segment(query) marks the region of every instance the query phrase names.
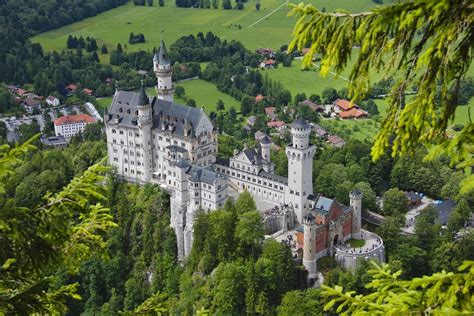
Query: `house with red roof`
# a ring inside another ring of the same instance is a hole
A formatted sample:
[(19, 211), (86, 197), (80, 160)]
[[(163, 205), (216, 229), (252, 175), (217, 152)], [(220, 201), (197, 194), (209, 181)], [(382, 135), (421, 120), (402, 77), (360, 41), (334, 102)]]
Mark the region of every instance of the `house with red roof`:
[(74, 136), (79, 133), (83, 132), (86, 125), (92, 123), (96, 123), (95, 119), (90, 116), (86, 114), (80, 114), (76, 115), (69, 115), (60, 117), (54, 121), (55, 136), (63, 136), (67, 138)]
[(260, 68), (265, 69), (270, 69), (276, 67), (276, 61), (272, 59), (266, 59), (268, 60), (263, 60), (260, 64)]
[(287, 127), (286, 123), (282, 121), (271, 121), (266, 123), (269, 128), (273, 128), (277, 129), (278, 132), (284, 131)]
[(333, 109), (337, 116), (341, 118), (342, 119), (363, 118), (368, 116), (368, 113), (360, 108), (357, 104), (353, 103), (352, 106), (350, 101), (342, 99), (338, 99), (334, 101), (333, 105)]

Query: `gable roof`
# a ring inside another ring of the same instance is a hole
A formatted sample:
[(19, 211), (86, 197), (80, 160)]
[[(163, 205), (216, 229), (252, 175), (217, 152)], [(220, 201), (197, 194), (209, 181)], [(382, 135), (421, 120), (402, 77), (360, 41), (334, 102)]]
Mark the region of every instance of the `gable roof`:
[(353, 118), (351, 117), (357, 118), (365, 116), (367, 116), (367, 112), (364, 111), (357, 108), (352, 108), (346, 111), (340, 112), (337, 114), (342, 118)]
[(336, 99), (334, 102), (334, 104), (340, 108), (345, 111), (351, 109), (353, 107), (359, 107), (354, 103), (352, 107), (350, 101), (343, 99)]

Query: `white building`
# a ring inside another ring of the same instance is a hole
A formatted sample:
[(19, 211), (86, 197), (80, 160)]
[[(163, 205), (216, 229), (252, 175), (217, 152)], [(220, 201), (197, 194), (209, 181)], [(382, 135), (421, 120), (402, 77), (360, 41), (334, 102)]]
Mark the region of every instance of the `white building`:
[(46, 103), (50, 106), (52, 106), (56, 107), (60, 105), (60, 100), (56, 97), (52, 96), (48, 96), (46, 99)]
[[(193, 225), (196, 213), (200, 209), (207, 211), (214, 210), (223, 206), (231, 190), (239, 192), (247, 190), (259, 201), (263, 201), (271, 205), (287, 205), (293, 210), (299, 223), (303, 223), (304, 217), (318, 205), (323, 198), (313, 195), (312, 163), (316, 148), (308, 142), (312, 127), (301, 117), (291, 124), (293, 142), (285, 148), (288, 159), (288, 178), (274, 174), (274, 165), (271, 161), (270, 150), (272, 143), (268, 136), (263, 136), (256, 148), (245, 148), (241, 151), (236, 150), (230, 159), (217, 158), (218, 134), (212, 123), (203, 110), (173, 103), (173, 84), (171, 80), (171, 69), (165, 46), (162, 40), (159, 52), (154, 55), (154, 68), (157, 79), (157, 97), (149, 98), (146, 94), (143, 83), (139, 92), (116, 91), (109, 109), (104, 118), (106, 128), (109, 163), (115, 167), (119, 176), (125, 180), (138, 183), (154, 183), (171, 193), (171, 224), (176, 233), (178, 246), (178, 255), (181, 260), (190, 253), (193, 241)], [(344, 213), (344, 223), (348, 223), (346, 229), (351, 233), (352, 212), (349, 206)], [(355, 223), (359, 229), (360, 215)], [(331, 253), (324, 247), (326, 253)]]
[(95, 120), (91, 116), (84, 114), (80, 114), (76, 115), (69, 115), (63, 116), (55, 120), (54, 122), (55, 136), (63, 136), (67, 138), (72, 137), (79, 133), (83, 132), (86, 125), (91, 123), (95, 123)]

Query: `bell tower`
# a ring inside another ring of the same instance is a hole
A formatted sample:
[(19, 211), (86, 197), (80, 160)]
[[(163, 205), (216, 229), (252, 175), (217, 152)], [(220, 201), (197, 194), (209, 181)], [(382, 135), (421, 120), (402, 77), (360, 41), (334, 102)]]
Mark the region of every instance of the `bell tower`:
[(157, 79), (157, 84), (156, 88), (157, 94), (157, 98), (160, 99), (172, 102), (173, 98), (174, 90), (172, 80), (172, 76), (171, 63), (168, 56), (166, 47), (162, 37), (159, 50), (155, 52), (153, 60), (154, 71), (156, 75)]

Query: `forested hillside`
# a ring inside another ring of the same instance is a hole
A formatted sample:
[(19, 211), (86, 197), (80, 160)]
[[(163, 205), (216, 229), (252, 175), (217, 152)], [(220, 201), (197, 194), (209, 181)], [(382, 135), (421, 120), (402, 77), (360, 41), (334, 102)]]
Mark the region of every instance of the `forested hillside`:
[(0, 48), (0, 69), (5, 70), (0, 73), (0, 81), (21, 83), (33, 81), (39, 69), (43, 67), (45, 61), (39, 59), (43, 54), (41, 46), (37, 44), (31, 44), (28, 38), (29, 36), (75, 22), (113, 8), (118, 6), (127, 2), (126, 0), (78, 0), (60, 1), (48, 0), (30, 1), (8, 0), (0, 2), (0, 41), (2, 44)]

